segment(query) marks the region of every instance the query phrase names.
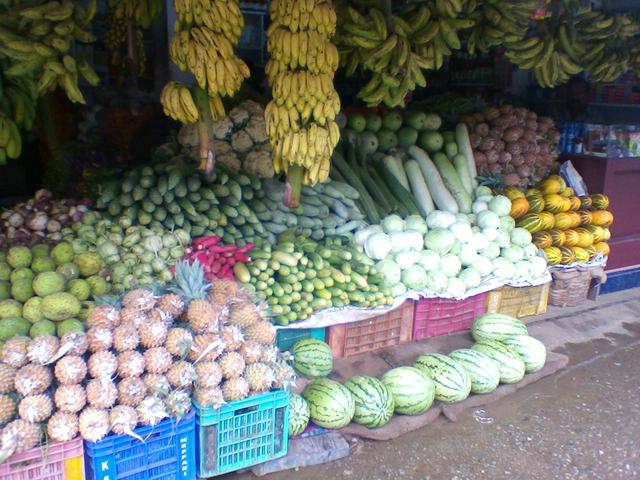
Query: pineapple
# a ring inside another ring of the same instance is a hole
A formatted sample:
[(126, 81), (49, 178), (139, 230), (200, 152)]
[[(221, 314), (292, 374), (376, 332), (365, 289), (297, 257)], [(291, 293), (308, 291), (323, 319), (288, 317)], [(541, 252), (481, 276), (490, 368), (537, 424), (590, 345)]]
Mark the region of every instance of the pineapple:
[(79, 417), (79, 430), (82, 438), (89, 441), (96, 442), (105, 437), (110, 432), (110, 419), (108, 410), (89, 407), (83, 410)]
[(186, 311), (186, 319), (193, 331), (199, 334), (215, 331), (217, 328), (220, 314), (220, 310), (206, 300), (202, 299), (196, 299), (190, 303)]
[(168, 328), (166, 324), (158, 321), (153, 321), (150, 319), (141, 325), (139, 329), (140, 343), (144, 348), (148, 348), (159, 347), (165, 343), (168, 333)]
[(274, 343), (276, 334), (275, 326), (267, 321), (262, 320), (248, 327), (244, 331), (244, 336), (246, 340), (252, 340), (265, 345)]
[(270, 389), (275, 381), (275, 374), (273, 369), (266, 363), (259, 362), (247, 366), (244, 375), (249, 385), (251, 390), (257, 393), (264, 393)]
[(191, 396), (189, 391), (181, 389), (177, 389), (170, 392), (165, 401), (167, 412), (170, 417), (180, 418), (187, 414), (191, 407)]
[(144, 358), (146, 366), (146, 370), (151, 373), (162, 374), (166, 372), (170, 368), (173, 359), (169, 351), (164, 347), (155, 347), (144, 352)]
[(131, 434), (136, 427), (138, 422), (138, 415), (134, 407), (123, 405), (118, 405), (111, 410), (110, 415), (110, 425), (113, 432), (120, 435)]
[(229, 352), (234, 351), (240, 349), (244, 341), (244, 337), (241, 330), (238, 326), (232, 325), (226, 325), (221, 330), (221, 337), (224, 342), (225, 346), (225, 351)]
[(60, 344), (60, 352), (65, 351), (69, 355), (73, 355), (82, 356), (88, 351), (88, 338), (84, 332), (71, 331), (66, 333), (61, 337)]
[(4, 394), (0, 394), (0, 426), (4, 425), (11, 421), (14, 417), (16, 413), (16, 403), (14, 399), (9, 395)]
[(248, 327), (256, 323), (261, 319), (257, 307), (252, 302), (244, 301), (246, 302), (238, 302), (231, 305), (229, 313), (229, 323), (243, 329)]
[(122, 299), (122, 304), (124, 308), (130, 309), (134, 309), (145, 312), (151, 310), (156, 304), (156, 298), (153, 292), (150, 290), (139, 288), (127, 292)]
[(145, 322), (146, 322), (148, 318), (145, 312), (137, 309), (129, 308), (125, 308), (120, 311), (121, 320), (121, 324), (130, 325), (137, 329)]
[(170, 384), (175, 388), (191, 388), (196, 379), (196, 374), (194, 366), (192, 364), (185, 361), (178, 361), (173, 363), (166, 373), (166, 376)]
[(174, 318), (164, 311), (158, 308), (153, 308), (148, 314), (148, 318), (150, 322), (159, 323), (163, 324), (168, 328), (173, 324)]
[(87, 373), (87, 365), (81, 356), (69, 355), (57, 361), (54, 371), (55, 376), (59, 383), (65, 385), (71, 385), (81, 383), (84, 379)]
[(4, 394), (9, 393), (15, 391), (15, 378), (17, 370), (14, 367), (4, 363), (0, 363), (0, 394)]
[(79, 427), (78, 416), (72, 414), (59, 411), (52, 415), (47, 424), (47, 433), (50, 439), (56, 442), (65, 442), (73, 439), (77, 436)]
[(195, 389), (194, 395), (194, 399), (197, 404), (202, 407), (207, 407), (218, 408), (224, 404), (225, 402), (222, 390), (218, 385), (214, 387), (208, 388), (199, 387)]
[(294, 369), (287, 363), (283, 361), (278, 361), (270, 364), (273, 370), (275, 378), (274, 385), (272, 385), (276, 388), (283, 389), (287, 389), (291, 387), (294, 383), (296, 377)]
[(213, 361), (220, 356), (220, 355), (224, 350), (224, 343), (220, 336), (213, 334), (201, 334), (194, 337), (193, 344), (188, 356), (188, 359), (193, 362), (208, 361)]
[(86, 395), (88, 404), (92, 407), (100, 409), (111, 408), (116, 402), (118, 395), (118, 389), (113, 381), (105, 377), (97, 379), (94, 379), (88, 382), (86, 386)]
[(58, 351), (59, 345), (59, 339), (52, 335), (41, 335), (31, 340), (27, 347), (27, 357), (30, 362), (39, 365), (44, 365), (51, 361)]
[(199, 362), (195, 367), (197, 378), (197, 385), (201, 388), (207, 389), (215, 387), (219, 385), (222, 379), (222, 369), (216, 362)]
[(236, 299), (240, 294), (237, 283), (235, 281), (226, 279), (218, 279), (213, 282), (211, 287), (210, 298), (212, 303), (226, 304)]
[(145, 372), (145, 357), (139, 351), (127, 351), (119, 354), (118, 357), (118, 368), (117, 373), (122, 378), (139, 377)]
[(38, 394), (40, 395), (25, 396), (20, 402), (18, 408), (19, 416), (24, 420), (34, 423), (42, 422), (48, 419), (52, 415), (53, 407), (53, 403), (48, 395), (44, 394)]
[(77, 413), (85, 407), (86, 403), (86, 390), (80, 385), (60, 385), (55, 389), (54, 396), (54, 402), (57, 409), (63, 412), (70, 413)]
[(4, 428), (0, 434), (0, 463), (4, 462), (10, 455), (22, 453), (36, 446), (40, 439), (40, 430), (39, 425), (20, 419), (11, 422)]
[(147, 390), (147, 395), (155, 395), (166, 396), (169, 392), (171, 390), (171, 386), (166, 376), (161, 374), (146, 373), (143, 377), (143, 382), (145, 383)]
[(120, 323), (120, 313), (115, 306), (106, 304), (93, 307), (87, 316), (86, 323), (89, 328), (98, 327), (113, 329), (117, 327)]
[(87, 332), (88, 346), (88, 350), (93, 353), (95, 352), (109, 350), (113, 345), (113, 330), (105, 327), (92, 327)]
[(176, 357), (183, 358), (189, 353), (194, 339), (192, 334), (187, 329), (179, 327), (175, 327), (168, 330), (167, 337), (165, 341), (165, 346), (170, 353)]
[(223, 378), (227, 379), (240, 377), (242, 375), (245, 368), (245, 363), (243, 357), (237, 352), (229, 352), (224, 354), (220, 357), (219, 364), (223, 374)]
[(260, 361), (263, 351), (262, 345), (254, 341), (244, 342), (238, 352), (243, 356), (246, 364), (252, 364)]
[(146, 397), (147, 387), (140, 377), (132, 377), (130, 378), (125, 378), (120, 381), (118, 385), (118, 404), (135, 407)]
[(29, 361), (27, 354), (27, 348), (31, 340), (29, 337), (23, 336), (17, 336), (7, 340), (2, 347), (2, 351), (0, 356), (0, 360), (6, 364), (16, 368), (24, 367)]
[(246, 379), (242, 377), (238, 377), (236, 378), (231, 378), (225, 381), (222, 385), (222, 389), (223, 397), (225, 401), (233, 401), (240, 400), (246, 398), (249, 393), (250, 388), (248, 383)]
[(184, 300), (188, 303), (184, 316), (192, 330), (196, 333), (202, 333), (214, 331), (217, 327), (219, 308), (211, 304), (207, 299), (207, 295), (210, 285), (205, 278), (202, 265), (198, 262), (194, 262), (190, 264), (186, 262), (177, 262), (175, 270), (175, 280), (176, 286), (172, 288), (173, 292), (182, 296)]
[(88, 369), (89, 375), (93, 378), (101, 378), (103, 377), (110, 378), (114, 376), (119, 366), (117, 357), (111, 351), (101, 351), (94, 353), (89, 357), (88, 364)]
[(184, 311), (185, 307), (184, 302), (180, 296), (174, 293), (169, 293), (163, 295), (159, 297), (157, 304), (157, 308), (166, 313), (170, 318), (175, 319), (179, 317)]
[(24, 396), (42, 394), (51, 384), (53, 379), (50, 369), (46, 367), (30, 364), (28, 364), (17, 371), (15, 378), (15, 390), (19, 393)]
[(116, 351), (121, 352), (132, 350), (134, 350), (138, 347), (140, 340), (137, 329), (131, 324), (122, 324), (115, 329), (113, 333), (113, 347)]
[(260, 361), (265, 362), (275, 362), (278, 360), (280, 352), (276, 345), (262, 345), (262, 349), (260, 357)]
[(144, 398), (142, 402), (137, 406), (136, 411), (140, 424), (148, 426), (153, 426), (169, 416), (164, 401), (158, 397), (153, 395), (151, 395)]

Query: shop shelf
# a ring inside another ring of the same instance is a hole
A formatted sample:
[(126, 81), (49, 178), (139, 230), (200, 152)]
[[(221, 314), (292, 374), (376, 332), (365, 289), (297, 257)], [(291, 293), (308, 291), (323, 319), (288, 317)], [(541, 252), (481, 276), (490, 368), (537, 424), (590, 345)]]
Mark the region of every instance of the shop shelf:
[(487, 293), (482, 293), (462, 300), (435, 298), (423, 298), (416, 302), (413, 327), (413, 339), (416, 340), (448, 334), (466, 330), (470, 328), (476, 318), (487, 311)]
[(276, 342), (278, 349), (283, 352), (289, 350), (293, 344), (300, 340), (310, 338), (325, 341), (326, 328), (314, 328), (312, 329), (280, 329), (277, 331)]
[(523, 317), (533, 315), (538, 315), (546, 312), (548, 303), (550, 282), (538, 286), (516, 287), (504, 286), (498, 289), (489, 292), (487, 302), (487, 311), (494, 313), (501, 313), (517, 317)]
[(59, 442), (33, 448), (25, 452), (11, 456), (8, 460), (0, 465), (0, 479), (5, 480), (76, 480), (83, 478), (83, 444), (81, 436), (67, 442)]

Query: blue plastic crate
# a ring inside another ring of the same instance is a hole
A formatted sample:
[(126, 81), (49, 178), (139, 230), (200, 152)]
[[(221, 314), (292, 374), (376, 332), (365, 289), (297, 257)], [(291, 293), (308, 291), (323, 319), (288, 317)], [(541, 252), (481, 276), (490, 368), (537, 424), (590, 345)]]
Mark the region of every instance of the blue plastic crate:
[(180, 420), (167, 419), (152, 427), (142, 427), (135, 429), (135, 433), (145, 440), (143, 442), (128, 435), (110, 435), (98, 442), (85, 442), (85, 467), (87, 480), (194, 480), (196, 476), (196, 462), (195, 413), (193, 410)]
[(303, 339), (312, 338), (325, 341), (326, 328), (315, 328), (311, 329), (277, 329), (276, 343), (279, 350), (283, 352), (290, 350), (291, 346), (298, 341)]
[(289, 393), (282, 389), (230, 403), (218, 409), (200, 407), (194, 403), (197, 412), (196, 423), (198, 430), (197, 438), (198, 452), (198, 477), (207, 478), (249, 467), (286, 455), (288, 446), (289, 400)]

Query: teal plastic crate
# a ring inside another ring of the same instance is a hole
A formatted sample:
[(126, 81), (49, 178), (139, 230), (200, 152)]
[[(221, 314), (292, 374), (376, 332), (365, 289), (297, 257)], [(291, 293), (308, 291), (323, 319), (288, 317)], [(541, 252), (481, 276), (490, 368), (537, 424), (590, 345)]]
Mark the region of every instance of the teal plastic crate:
[(286, 455), (288, 444), (289, 391), (278, 390), (230, 403), (218, 409), (203, 408), (194, 403), (197, 429), (196, 440), (198, 451), (197, 463), (198, 477), (207, 478), (249, 467)]
[(324, 328), (315, 328), (311, 329), (277, 329), (276, 343), (279, 350), (283, 352), (289, 350), (293, 344), (302, 339), (312, 338), (325, 341), (326, 329)]

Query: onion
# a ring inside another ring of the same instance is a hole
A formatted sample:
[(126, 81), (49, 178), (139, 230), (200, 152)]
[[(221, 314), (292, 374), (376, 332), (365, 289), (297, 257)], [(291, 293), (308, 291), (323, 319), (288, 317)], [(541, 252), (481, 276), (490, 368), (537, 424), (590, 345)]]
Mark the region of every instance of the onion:
[(46, 213), (42, 212), (37, 212), (27, 219), (26, 225), (29, 229), (34, 230), (45, 230), (46, 226), (49, 219)]
[(58, 232), (61, 230), (62, 226), (60, 222), (55, 219), (51, 219), (47, 222), (46, 227), (47, 231), (52, 232)]
[(475, 133), (476, 133), (481, 136), (487, 136), (489, 132), (489, 126), (488, 124), (483, 122), (475, 126)]
[(510, 153), (506, 152), (502, 152), (499, 154), (498, 163), (504, 164), (508, 163), (512, 161), (512, 156)]
[(507, 186), (517, 185), (520, 183), (521, 179), (517, 174), (513, 173), (509, 174), (508, 174), (503, 177), (503, 183)]
[(517, 168), (517, 173), (522, 177), (528, 177), (532, 174), (532, 170), (530, 166), (526, 165), (522, 165), (518, 167)]
[(47, 201), (52, 199), (53, 198), (53, 194), (49, 191), (45, 189), (41, 189), (37, 191), (36, 191), (34, 195), (34, 198), (35, 202)]
[(502, 169), (501, 165), (497, 163), (491, 163), (493, 164), (489, 164), (488, 169), (491, 173), (500, 173)]
[(12, 227), (17, 228), (23, 225), (23, 224), (25, 220), (23, 216), (19, 213), (11, 213), (7, 220), (7, 223)]

